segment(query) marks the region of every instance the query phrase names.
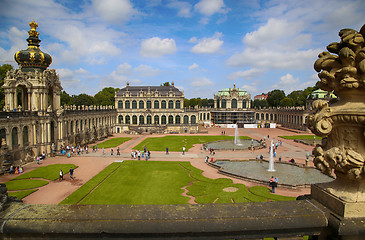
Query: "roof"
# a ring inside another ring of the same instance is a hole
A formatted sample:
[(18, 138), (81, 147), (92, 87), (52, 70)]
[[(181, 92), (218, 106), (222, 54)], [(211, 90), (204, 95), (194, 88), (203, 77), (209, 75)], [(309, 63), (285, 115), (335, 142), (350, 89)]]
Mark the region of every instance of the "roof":
[(230, 92), (237, 91), (239, 96), (244, 96), (248, 95), (246, 91), (238, 88), (224, 88), (226, 89), (219, 90), (217, 94), (219, 96), (229, 96), (230, 94)]
[(162, 95), (167, 95), (171, 90), (175, 95), (176, 96), (183, 96), (183, 94), (180, 90), (173, 86), (127, 86), (119, 90), (117, 93), (117, 96), (121, 96), (126, 93), (125, 92), (129, 91), (132, 95), (137, 95), (141, 90), (144, 92), (149, 92), (147, 91), (153, 92), (157, 91)]
[(332, 92), (328, 92), (321, 89), (318, 89), (314, 91), (307, 96), (307, 99), (325, 99), (327, 98), (330, 99), (338, 97)]

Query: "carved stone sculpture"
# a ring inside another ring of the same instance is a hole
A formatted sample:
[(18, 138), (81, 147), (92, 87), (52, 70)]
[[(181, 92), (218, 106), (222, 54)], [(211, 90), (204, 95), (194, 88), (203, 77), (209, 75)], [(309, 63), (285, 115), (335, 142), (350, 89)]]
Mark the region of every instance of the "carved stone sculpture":
[(365, 126), (365, 25), (364, 25), (359, 32), (351, 29), (344, 29), (339, 32), (341, 40), (339, 43), (332, 43), (327, 46), (327, 51), (319, 54), (319, 59), (315, 62), (314, 67), (317, 72), (320, 79), (319, 85), (321, 89), (328, 91), (333, 91), (340, 98), (337, 102), (331, 105), (322, 100), (313, 101), (313, 108), (316, 112), (309, 117), (308, 122), (308, 126), (312, 132), (319, 136), (323, 137), (322, 144), (315, 147), (314, 154), (314, 162), (317, 168), (327, 174), (335, 174), (337, 180), (323, 187), (330, 193), (340, 198), (349, 202), (365, 202)]

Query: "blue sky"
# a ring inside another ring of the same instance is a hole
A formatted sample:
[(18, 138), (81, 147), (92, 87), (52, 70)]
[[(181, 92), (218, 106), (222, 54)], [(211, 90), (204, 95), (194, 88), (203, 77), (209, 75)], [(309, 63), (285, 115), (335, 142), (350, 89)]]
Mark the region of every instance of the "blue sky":
[(236, 86), (249, 92), (252, 96), (280, 88), (287, 93), (314, 85), (318, 78), (312, 66), (319, 53), (323, 51), (330, 42), (339, 42), (338, 31), (344, 28), (360, 29), (365, 22), (365, 0), (275, 0), (271, 1), (257, 0), (200, 0), (195, 1), (175, 0), (43, 0), (0, 0), (0, 64), (7, 63), (17, 67), (13, 57), (16, 51), (27, 48), (29, 24), (33, 19), (38, 23), (41, 41), (41, 50), (52, 55), (53, 61), (50, 67), (57, 70), (64, 90), (71, 95), (83, 93), (93, 95), (105, 87), (124, 87), (127, 81), (132, 85), (159, 85), (165, 82), (174, 82), (175, 86), (184, 92), (186, 98), (198, 97), (210, 98), (221, 89)]

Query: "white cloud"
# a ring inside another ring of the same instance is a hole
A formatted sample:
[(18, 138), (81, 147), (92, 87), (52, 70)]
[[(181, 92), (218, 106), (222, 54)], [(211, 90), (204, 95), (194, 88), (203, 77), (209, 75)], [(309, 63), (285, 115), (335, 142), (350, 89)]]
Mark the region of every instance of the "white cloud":
[(80, 67), (78, 70), (75, 70), (75, 73), (82, 74), (86, 74), (90, 72)]
[(117, 75), (130, 75), (132, 72), (132, 68), (130, 64), (129, 66), (129, 64), (125, 62), (125, 63), (118, 65), (116, 70), (113, 72)]
[(187, 68), (190, 70), (198, 69), (199, 67), (199, 65), (195, 63), (194, 63)]
[(273, 89), (283, 89), (286, 93), (290, 93), (291, 92), (298, 88), (299, 79), (298, 78), (294, 78), (291, 74), (287, 73), (287, 74), (281, 77), (279, 83), (273, 85), (272, 88)]
[(197, 11), (202, 14), (206, 16), (210, 16), (216, 13), (226, 13), (227, 11), (227, 10), (223, 1), (224, 0), (200, 0), (194, 7), (195, 11)]
[(181, 1), (172, 1), (166, 5), (171, 8), (179, 10), (178, 11), (178, 16), (187, 18), (191, 17), (191, 11), (192, 5), (190, 3)]
[(133, 7), (130, 1), (128, 0), (93, 0), (93, 6), (95, 9), (101, 16), (104, 20), (108, 22), (115, 23), (125, 22), (130, 19), (132, 15), (137, 13), (137, 12)]
[(154, 38), (147, 39), (142, 42), (141, 47), (140, 53), (142, 56), (149, 57), (159, 57), (168, 54), (172, 54), (176, 52), (176, 44), (174, 39), (167, 39), (169, 38), (162, 39), (158, 37), (152, 37)]
[(159, 69), (155, 69), (150, 66), (142, 64), (133, 69), (136, 73), (136, 74), (142, 77), (152, 77), (157, 75), (161, 72), (160, 71)]
[[(216, 53), (220, 48), (224, 42), (225, 41), (220, 40), (221, 36), (222, 38), (222, 33), (218, 32), (217, 32), (210, 38), (205, 38), (198, 40), (197, 38), (196, 41), (198, 42), (191, 50), (191, 52), (201, 54), (201, 53), (208, 54)], [(191, 41), (192, 37), (191, 39), (188, 41)]]
[(191, 43), (197, 43), (198, 41), (199, 40), (195, 37), (191, 37), (188, 42)]
[[(80, 87), (81, 80), (76, 78), (75, 77), (75, 73), (71, 70), (67, 68), (62, 68), (56, 70), (59, 75), (62, 82), (62, 86), (66, 92), (70, 93), (71, 92), (66, 89), (78, 89), (78, 91), (83, 91), (80, 89), (81, 85)], [(75, 92), (74, 90), (73, 92)]]
[(7, 36), (5, 41), (10, 41), (11, 44), (10, 49), (7, 50), (1, 47), (0, 48), (0, 64), (10, 64), (17, 68), (17, 65), (14, 59), (14, 54), (18, 51), (27, 49), (27, 43), (25, 40), (28, 36), (27, 32), (25, 31), (19, 30), (19, 29), (15, 27), (11, 27), (8, 31), (9, 32), (0, 32), (1, 37), (2, 36)]
[(205, 77), (201, 77), (203, 78), (197, 78), (193, 79), (191, 83), (190, 82), (190, 86), (197, 87), (209, 86), (214, 84), (214, 82), (213, 82), (209, 79)]
[(238, 71), (231, 74), (228, 77), (229, 80), (234, 80), (239, 78), (252, 79), (252, 78), (260, 76), (264, 71), (265, 70), (254, 68), (244, 71)]
[(250, 84), (246, 84), (241, 87), (241, 89), (245, 90), (245, 92), (246, 90), (248, 94), (256, 92), (258, 91), (257, 87), (257, 83), (259, 82), (254, 82)]

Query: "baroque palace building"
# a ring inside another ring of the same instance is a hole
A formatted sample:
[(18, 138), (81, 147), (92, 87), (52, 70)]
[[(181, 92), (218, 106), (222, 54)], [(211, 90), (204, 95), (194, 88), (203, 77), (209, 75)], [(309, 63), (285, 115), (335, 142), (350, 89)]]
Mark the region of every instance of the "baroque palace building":
[(59, 77), (54, 69), (47, 69), (53, 60), (50, 55), (41, 51), (39, 47), (40, 40), (38, 37), (39, 33), (37, 30), (38, 24), (33, 21), (29, 24), (31, 28), (27, 40), (28, 44), (28, 48), (17, 52), (14, 57), (19, 66), (19, 70), (12, 70), (7, 73), (5, 78), (3, 87), (5, 96), (5, 106), (2, 112), (0, 112), (0, 136), (1, 140), (0, 157), (6, 164), (15, 160), (30, 161), (37, 155), (43, 152), (49, 155), (52, 151), (57, 150), (63, 145), (83, 145), (104, 138), (113, 132), (117, 113), (114, 106), (60, 106), (61, 83)]

